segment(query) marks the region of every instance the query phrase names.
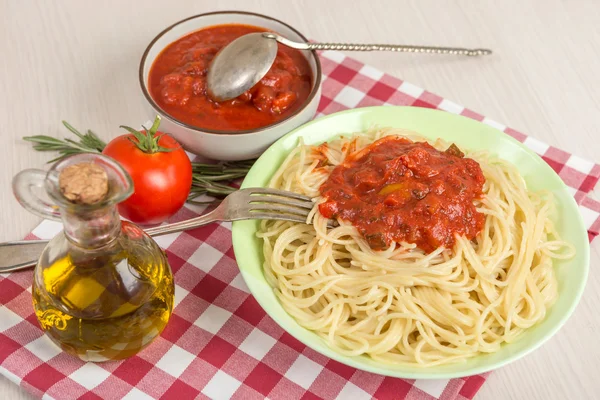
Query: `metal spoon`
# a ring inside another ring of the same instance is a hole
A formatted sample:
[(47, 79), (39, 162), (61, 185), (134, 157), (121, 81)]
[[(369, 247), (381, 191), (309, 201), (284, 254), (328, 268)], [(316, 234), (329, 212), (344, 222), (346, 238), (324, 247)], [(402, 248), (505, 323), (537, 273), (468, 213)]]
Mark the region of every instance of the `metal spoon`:
[(488, 49), (473, 49), (446, 47), (399, 45), (375, 44), (312, 43), (301, 43), (292, 41), (273, 33), (265, 32), (247, 34), (233, 41), (221, 50), (215, 57), (210, 65), (207, 77), (207, 90), (210, 97), (217, 101), (225, 101), (235, 98), (250, 89), (264, 77), (271, 67), (277, 54), (277, 42), (292, 48), (302, 50), (374, 51), (387, 51), (421, 53), (449, 54), (473, 56), (488, 55), (493, 52)]

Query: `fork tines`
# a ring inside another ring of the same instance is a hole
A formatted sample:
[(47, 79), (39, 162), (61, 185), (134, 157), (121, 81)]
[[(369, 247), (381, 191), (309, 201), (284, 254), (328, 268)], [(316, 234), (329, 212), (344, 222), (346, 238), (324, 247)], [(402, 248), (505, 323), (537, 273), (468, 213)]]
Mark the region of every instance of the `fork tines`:
[[(310, 197), (300, 194), (292, 192), (266, 188), (248, 188), (240, 191), (245, 193), (248, 209), (254, 218), (261, 219), (285, 220), (306, 223), (309, 213), (315, 204)], [(331, 219), (327, 225), (330, 228), (338, 226), (337, 221)]]
[(305, 201), (306, 202), (312, 202), (312, 199), (308, 196), (293, 192), (274, 189), (266, 188), (248, 188), (247, 190), (250, 195), (269, 195), (282, 197), (287, 198), (291, 198)]
[(256, 213), (256, 217), (263, 218), (289, 220), (299, 222), (306, 222), (308, 215), (314, 204), (310, 197), (296, 193), (272, 189), (262, 188), (252, 188), (248, 190), (248, 202), (249, 212)]

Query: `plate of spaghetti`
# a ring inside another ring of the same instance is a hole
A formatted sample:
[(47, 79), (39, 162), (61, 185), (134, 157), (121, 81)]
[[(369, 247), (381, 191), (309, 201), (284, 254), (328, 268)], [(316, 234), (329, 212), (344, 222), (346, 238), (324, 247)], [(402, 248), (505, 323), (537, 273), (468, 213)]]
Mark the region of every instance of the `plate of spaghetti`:
[(355, 109), (325, 116), (294, 130), (270, 147), (253, 166), (241, 187), (269, 187), (300, 193), (313, 198), (314, 206), (305, 223), (281, 221), (238, 221), (233, 224), (233, 246), (243, 278), (260, 305), (282, 328), (309, 347), (333, 359), (360, 369), (389, 376), (415, 379), (460, 377), (490, 371), (526, 355), (552, 336), (564, 324), (576, 306), (583, 291), (589, 265), (588, 237), (573, 197), (559, 177), (540, 157), (506, 134), (474, 120), (444, 112), (421, 108), (388, 106)]

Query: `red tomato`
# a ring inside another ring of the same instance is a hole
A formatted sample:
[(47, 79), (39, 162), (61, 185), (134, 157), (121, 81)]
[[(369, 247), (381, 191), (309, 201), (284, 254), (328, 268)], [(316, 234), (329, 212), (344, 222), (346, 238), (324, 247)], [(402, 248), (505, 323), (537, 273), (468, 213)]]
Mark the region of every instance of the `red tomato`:
[[(122, 216), (136, 223), (144, 225), (152, 225), (162, 223), (178, 211), (184, 204), (189, 194), (192, 182), (192, 167), (189, 158), (179, 143), (169, 135), (157, 131), (159, 118), (150, 130), (120, 136), (109, 142), (102, 153), (117, 160), (130, 175), (134, 184), (134, 193), (118, 206), (119, 212)], [(146, 135), (146, 139), (138, 134)]]

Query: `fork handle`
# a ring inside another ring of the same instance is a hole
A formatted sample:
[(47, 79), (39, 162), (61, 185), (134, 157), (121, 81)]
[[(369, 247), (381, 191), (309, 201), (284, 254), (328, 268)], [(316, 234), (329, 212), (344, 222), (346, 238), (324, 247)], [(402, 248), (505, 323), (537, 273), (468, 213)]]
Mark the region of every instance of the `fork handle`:
[(215, 222), (225, 221), (223, 201), (216, 209), (206, 214), (193, 218), (175, 223), (167, 224), (145, 229), (146, 233), (151, 236), (156, 236), (188, 230), (203, 226)]
[[(28, 269), (35, 266), (40, 255), (48, 243), (48, 240), (23, 240), (0, 243), (0, 273), (5, 273)], [(151, 236), (158, 236), (191, 229), (224, 220), (221, 206), (204, 215), (184, 221), (154, 227), (145, 229), (145, 232)]]
[(36, 265), (39, 256), (47, 244), (48, 240), (27, 240), (23, 241), (15, 241), (0, 243), (0, 273), (10, 272), (30, 268)]

